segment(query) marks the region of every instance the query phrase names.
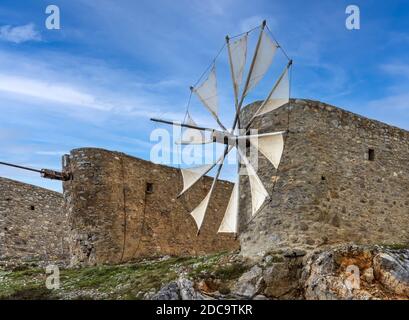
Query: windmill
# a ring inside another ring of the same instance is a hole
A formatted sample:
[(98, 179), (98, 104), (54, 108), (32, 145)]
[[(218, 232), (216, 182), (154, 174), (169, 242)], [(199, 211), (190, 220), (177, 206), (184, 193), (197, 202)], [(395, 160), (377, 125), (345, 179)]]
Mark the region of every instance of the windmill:
[[(226, 35), (226, 42), (222, 49), (227, 46), (228, 58), (234, 93), (234, 106), (235, 114), (232, 129), (228, 130), (220, 120), (215, 59), (208, 70), (207, 77), (196, 86), (190, 88), (192, 94), (196, 96), (219, 125), (220, 129), (201, 127), (197, 125), (187, 110), (184, 122), (169, 121), (158, 119), (150, 119), (153, 121), (183, 127), (185, 131), (179, 144), (184, 145), (218, 143), (225, 144), (223, 155), (212, 163), (193, 168), (181, 169), (183, 180), (183, 189), (178, 196), (185, 193), (214, 168), (217, 168), (210, 190), (206, 196), (190, 214), (195, 220), (199, 234), (212, 195), (220, 175), (226, 157), (233, 149), (237, 149), (237, 159), (239, 168), (241, 163), (249, 178), (251, 193), (251, 213), (254, 218), (263, 205), (270, 197), (255, 169), (239, 142), (247, 141), (266, 157), (277, 170), (284, 148), (284, 139), (285, 131), (249, 135), (251, 125), (256, 118), (276, 109), (289, 102), (290, 91), (289, 72), (293, 61), (283, 52), (288, 61), (284, 69), (263, 101), (242, 130), (238, 130), (240, 126), (240, 114), (244, 101), (248, 94), (260, 81), (268, 71), (275, 55), (280, 46), (273, 37), (264, 20), (260, 26), (237, 36), (230, 38)], [(239, 189), (239, 172), (224, 216), (218, 231), (220, 233), (238, 233)], [(249, 33), (259, 29), (258, 38), (245, 81), (242, 84), (246, 62)]]

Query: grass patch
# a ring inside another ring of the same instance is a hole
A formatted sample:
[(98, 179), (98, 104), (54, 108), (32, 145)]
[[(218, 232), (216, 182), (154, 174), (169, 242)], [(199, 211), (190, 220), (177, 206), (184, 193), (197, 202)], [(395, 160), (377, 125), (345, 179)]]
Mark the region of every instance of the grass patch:
[(156, 291), (165, 284), (177, 279), (180, 269), (185, 270), (192, 275), (196, 275), (211, 272), (223, 279), (232, 279), (240, 275), (243, 269), (237, 264), (233, 264), (219, 267), (218, 262), (225, 254), (218, 254), (210, 256), (194, 257), (181, 257), (164, 260), (143, 261), (121, 265), (107, 265), (74, 269), (60, 269), (60, 290), (49, 290), (45, 288), (46, 274), (44, 269), (32, 268), (22, 268), (18, 270), (8, 271), (0, 269), (0, 299), (129, 299), (142, 299), (146, 292)]
[(401, 244), (394, 243), (390, 244), (382, 244), (381, 246), (388, 249), (397, 250), (409, 249), (409, 244)]

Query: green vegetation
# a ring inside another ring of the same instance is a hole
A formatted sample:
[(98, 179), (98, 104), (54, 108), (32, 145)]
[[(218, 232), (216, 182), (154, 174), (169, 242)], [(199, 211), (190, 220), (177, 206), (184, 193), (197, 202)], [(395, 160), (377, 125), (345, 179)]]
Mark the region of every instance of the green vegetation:
[(75, 269), (60, 269), (60, 290), (49, 290), (45, 288), (46, 274), (44, 269), (28, 267), (25, 269), (21, 267), (11, 271), (0, 269), (0, 299), (142, 299), (146, 293), (156, 292), (161, 286), (178, 278), (178, 274), (183, 271), (190, 277), (197, 279), (211, 277), (227, 281), (238, 278), (246, 269), (241, 263), (224, 262), (229, 259), (227, 254), (219, 254), (201, 257), (187, 257), (171, 258), (164, 260), (147, 260), (121, 265), (108, 265)]
[(388, 249), (396, 250), (409, 249), (409, 244), (401, 244), (394, 243), (390, 244), (382, 244), (381, 246)]

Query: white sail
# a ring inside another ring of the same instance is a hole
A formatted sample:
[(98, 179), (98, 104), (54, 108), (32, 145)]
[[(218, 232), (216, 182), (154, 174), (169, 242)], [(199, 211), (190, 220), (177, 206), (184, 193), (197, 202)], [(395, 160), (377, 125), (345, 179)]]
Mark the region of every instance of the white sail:
[(232, 72), (233, 78), (233, 82), (235, 93), (237, 95), (240, 90), (240, 86), (242, 81), (244, 70), (246, 64), (247, 48), (247, 44), (248, 36), (247, 34), (230, 44), (230, 52)]
[(248, 175), (250, 183), (251, 192), (252, 200), (252, 216), (254, 216), (258, 211), (265, 201), (269, 196), (263, 185), (261, 181), (254, 170), (251, 165), (250, 166), (246, 166), (246, 168)]
[[(180, 141), (177, 141), (174, 143), (179, 144), (193, 144), (191, 145), (206, 144), (214, 142), (210, 138), (206, 138), (202, 131), (197, 129), (189, 128), (187, 128), (187, 129), (183, 131)], [(196, 122), (194, 121), (189, 112), (188, 111), (186, 119), (185, 124), (196, 126), (197, 126)]]
[(271, 162), (276, 169), (278, 168), (283, 153), (284, 147), (284, 142), (283, 133), (281, 132), (280, 134), (274, 133), (270, 134), (256, 135), (250, 137), (250, 142)]
[(257, 52), (253, 68), (248, 86), (244, 94), (245, 95), (253, 89), (265, 75), (271, 65), (278, 46), (268, 35), (263, 29), (261, 38), (260, 45)]
[(199, 206), (194, 209), (190, 214), (194, 219), (196, 223), (198, 230), (200, 230), (202, 224), (204, 219), (212, 193), (214, 188), (215, 184), (213, 184), (209, 192), (199, 205)]
[(182, 169), (181, 170), (183, 181), (184, 188), (183, 189), (179, 196), (186, 192), (189, 189), (202, 177), (208, 173), (211, 170), (218, 164), (223, 162), (228, 153), (233, 149), (233, 146), (229, 146), (225, 155), (224, 153), (212, 164), (207, 164), (205, 165), (192, 168)]
[(275, 85), (267, 98), (263, 103), (262, 107), (258, 111), (256, 115), (257, 116), (261, 115), (274, 110), (280, 107), (289, 102), (290, 94), (289, 76), (288, 75), (289, 68), (287, 66), (279, 80), (279, 82)]
[(224, 217), (218, 231), (218, 233), (237, 233), (238, 217), (238, 213), (239, 205), (238, 207), (239, 195), (239, 182), (237, 182), (234, 186)]
[(257, 174), (255, 170), (247, 158), (240, 150), (240, 148), (237, 148), (239, 154), (245, 165), (245, 168), (247, 172), (248, 178), (249, 176), (250, 185), (252, 200), (252, 216), (254, 216), (258, 211), (267, 198), (269, 198), (269, 195), (260, 179)]
[(183, 189), (180, 195), (184, 193), (190, 188), (202, 177), (210, 171), (215, 165), (216, 164), (207, 164), (209, 165), (205, 165), (193, 168), (185, 169), (181, 169), (181, 171), (183, 179)]
[(204, 105), (211, 113), (214, 117), (218, 119), (218, 107), (219, 101), (218, 103), (217, 85), (216, 70), (214, 65), (206, 80), (198, 87), (193, 89), (193, 91), (198, 97)]

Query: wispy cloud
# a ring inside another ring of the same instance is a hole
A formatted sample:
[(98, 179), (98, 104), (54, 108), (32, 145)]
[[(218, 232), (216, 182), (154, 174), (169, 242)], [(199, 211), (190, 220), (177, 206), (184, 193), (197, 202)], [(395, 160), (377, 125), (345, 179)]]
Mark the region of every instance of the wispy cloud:
[(16, 43), (21, 43), (29, 41), (41, 41), (41, 35), (36, 29), (34, 24), (30, 23), (25, 25), (17, 26), (5, 25), (0, 27), (0, 40)]
[(74, 105), (98, 109), (101, 110), (105, 110), (109, 109), (109, 105), (104, 105), (104, 103), (98, 102), (95, 97), (72, 87), (40, 81), (41, 80), (18, 77), (7, 75), (0, 75), (0, 90), (16, 94), (64, 104)]
[(382, 71), (389, 75), (396, 76), (401, 76), (405, 78), (405, 80), (409, 79), (409, 64), (401, 63), (403, 62), (400, 62), (396, 63), (392, 63), (384, 64), (380, 67)]
[(391, 94), (390, 96), (383, 97), (383, 98), (371, 101), (368, 105), (370, 108), (379, 109), (400, 110), (409, 110), (409, 93), (399, 93), (395, 94)]

